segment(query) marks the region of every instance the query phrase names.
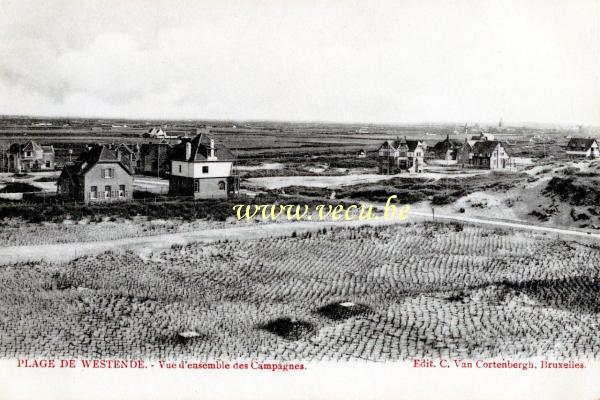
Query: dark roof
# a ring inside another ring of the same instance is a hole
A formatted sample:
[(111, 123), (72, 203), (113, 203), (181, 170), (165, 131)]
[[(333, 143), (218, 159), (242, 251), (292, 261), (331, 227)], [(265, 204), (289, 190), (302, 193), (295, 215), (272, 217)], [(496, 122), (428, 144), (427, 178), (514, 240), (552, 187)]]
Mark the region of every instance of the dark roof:
[(396, 149), (400, 147), (401, 146), (407, 145), (407, 142), (405, 137), (401, 138), (397, 138), (392, 142), (392, 146)]
[(25, 151), (41, 151), (44, 149), (43, 148), (33, 141), (30, 140), (24, 143), (14, 143), (10, 145), (9, 149), (9, 153), (14, 154), (16, 154)]
[[(190, 140), (189, 138), (183, 138), (181, 142), (174, 146), (169, 156), (169, 159), (175, 161), (197, 162), (212, 161), (208, 159), (210, 152), (210, 147), (211, 139), (206, 133), (200, 133)], [(215, 140), (214, 142), (214, 146), (216, 161), (233, 161), (235, 158), (234, 154), (225, 146)], [(189, 158), (186, 158), (186, 144), (191, 143), (191, 154)]]
[(110, 145), (102, 145), (98, 144), (90, 147), (83, 151), (75, 162), (76, 163), (66, 165), (61, 176), (66, 172), (70, 175), (83, 175), (86, 173), (98, 163), (119, 163), (131, 176), (133, 173), (133, 166), (130, 165), (130, 161), (128, 157), (125, 157), (121, 150)]
[(55, 153), (53, 146), (41, 146), (41, 149), (42, 147), (44, 153), (53, 154)]
[(421, 142), (418, 140), (406, 140), (406, 144), (408, 145), (408, 151), (413, 152), (416, 148)]
[(137, 144), (130, 146), (126, 144), (123, 143), (123, 144), (118, 145), (118, 147), (122, 152), (136, 156), (139, 152), (139, 149), (137, 145)]
[(466, 146), (470, 149), (474, 148), (473, 147), (476, 142), (472, 144), (474, 145), (472, 146), (469, 142), (469, 141), (465, 139), (466, 140), (462, 143), (461, 148), (465, 146)]
[(448, 134), (446, 138), (446, 139), (435, 144), (432, 149), (435, 152), (445, 152), (449, 150), (454, 149), (461, 147), (463, 143), (461, 141), (454, 139), (450, 139)]
[(567, 149), (570, 150), (581, 151), (585, 151), (589, 149), (596, 140), (592, 138), (571, 138), (568, 143), (567, 145)]
[(388, 140), (384, 142), (380, 148), (384, 147), (386, 144), (393, 148), (393, 149), (397, 149), (401, 146), (407, 146), (409, 151), (413, 152), (416, 148), (421, 142), (420, 140), (407, 140), (403, 137), (404, 138), (398, 138), (392, 141), (393, 140)]
[(160, 141), (162, 142), (150, 143), (143, 143), (140, 147), (140, 154), (148, 154), (148, 152), (152, 149), (160, 147), (165, 147), (170, 148), (174, 147), (172, 145), (165, 141)]
[(482, 155), (486, 156), (490, 156), (498, 144), (502, 145), (502, 143), (498, 141), (479, 141), (474, 144), (473, 149), (473, 153), (476, 155), (484, 154)]

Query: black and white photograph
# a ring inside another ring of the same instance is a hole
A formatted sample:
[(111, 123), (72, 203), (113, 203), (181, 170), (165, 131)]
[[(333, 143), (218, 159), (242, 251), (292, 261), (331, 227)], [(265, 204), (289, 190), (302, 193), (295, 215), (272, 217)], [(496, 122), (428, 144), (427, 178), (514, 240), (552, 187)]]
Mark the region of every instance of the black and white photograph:
[(59, 398), (353, 399), (442, 398), (600, 399), (600, 345), (600, 2), (596, 0), (407, 0), (370, 2), (347, 0), (175, 0), (0, 0), (0, 383), (0, 399)]

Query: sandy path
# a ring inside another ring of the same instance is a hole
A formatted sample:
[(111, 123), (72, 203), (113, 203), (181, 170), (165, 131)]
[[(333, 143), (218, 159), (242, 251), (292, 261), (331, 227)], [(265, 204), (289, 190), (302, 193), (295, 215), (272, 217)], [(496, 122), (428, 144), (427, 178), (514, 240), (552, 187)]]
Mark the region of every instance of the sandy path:
[[(308, 221), (284, 223), (260, 223), (236, 224), (226, 228), (218, 228), (182, 233), (130, 238), (124, 239), (92, 242), (67, 243), (36, 246), (15, 246), (0, 248), (0, 264), (45, 260), (53, 262), (65, 262), (81, 256), (99, 254), (110, 250), (115, 251), (131, 250), (143, 254), (168, 248), (175, 244), (186, 244), (192, 242), (210, 242), (220, 240), (236, 240), (257, 239), (275, 236), (290, 236), (295, 230), (298, 234), (309, 231), (315, 231), (325, 227), (330, 228), (335, 226), (386, 225), (402, 223), (398, 221), (385, 221), (381, 219), (366, 221), (345, 221), (341, 222), (323, 221)], [(468, 217), (462, 215), (440, 214), (436, 213), (435, 220), (456, 221), (548, 233), (573, 237), (582, 237), (600, 240), (600, 234), (574, 229), (559, 228), (535, 225), (526, 222)], [(431, 213), (412, 209), (406, 222), (418, 220), (432, 220)]]
[[(132, 250), (136, 252), (143, 253), (169, 248), (175, 244), (186, 244), (192, 242), (209, 242), (221, 240), (234, 240), (257, 239), (274, 236), (290, 236), (295, 230), (298, 234), (309, 231), (315, 231), (327, 227), (339, 226), (343, 224), (347, 226), (355, 226), (369, 224), (373, 224), (373, 221), (332, 222), (328, 221), (302, 221), (290, 223), (241, 223), (225, 228), (219, 228), (173, 234), (165, 234), (153, 236), (135, 237), (124, 239), (90, 242), (67, 243), (43, 245), (13, 246), (0, 248), (0, 265), (43, 260), (54, 262), (65, 262), (82, 256), (99, 254), (108, 251), (119, 251)], [(379, 223), (389, 224), (398, 223), (398, 221), (379, 221)]]

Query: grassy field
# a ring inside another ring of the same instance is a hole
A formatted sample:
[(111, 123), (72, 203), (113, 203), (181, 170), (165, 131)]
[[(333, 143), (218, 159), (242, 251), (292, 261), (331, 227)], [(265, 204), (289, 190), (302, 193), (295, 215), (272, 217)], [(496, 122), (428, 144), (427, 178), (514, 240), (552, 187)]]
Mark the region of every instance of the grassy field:
[(143, 257), (130, 253), (81, 258), (63, 265), (33, 264), (0, 267), (0, 358), (24, 355), (66, 356), (222, 359), (244, 358), (288, 360), (397, 360), (415, 357), (523, 357), (542, 356), (567, 359), (599, 356), (600, 344), (597, 328), (600, 321), (600, 246), (592, 244), (567, 242), (531, 233), (494, 230), (471, 226), (426, 223), (383, 227), (342, 228), (290, 237), (176, 246), (169, 250)]

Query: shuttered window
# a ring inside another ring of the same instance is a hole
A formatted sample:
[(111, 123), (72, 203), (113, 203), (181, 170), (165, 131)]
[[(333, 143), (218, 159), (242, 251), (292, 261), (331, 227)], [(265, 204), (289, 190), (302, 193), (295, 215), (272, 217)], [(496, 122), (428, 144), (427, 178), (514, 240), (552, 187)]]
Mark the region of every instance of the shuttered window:
[(106, 179), (114, 178), (114, 168), (106, 168), (101, 170), (102, 177)]

